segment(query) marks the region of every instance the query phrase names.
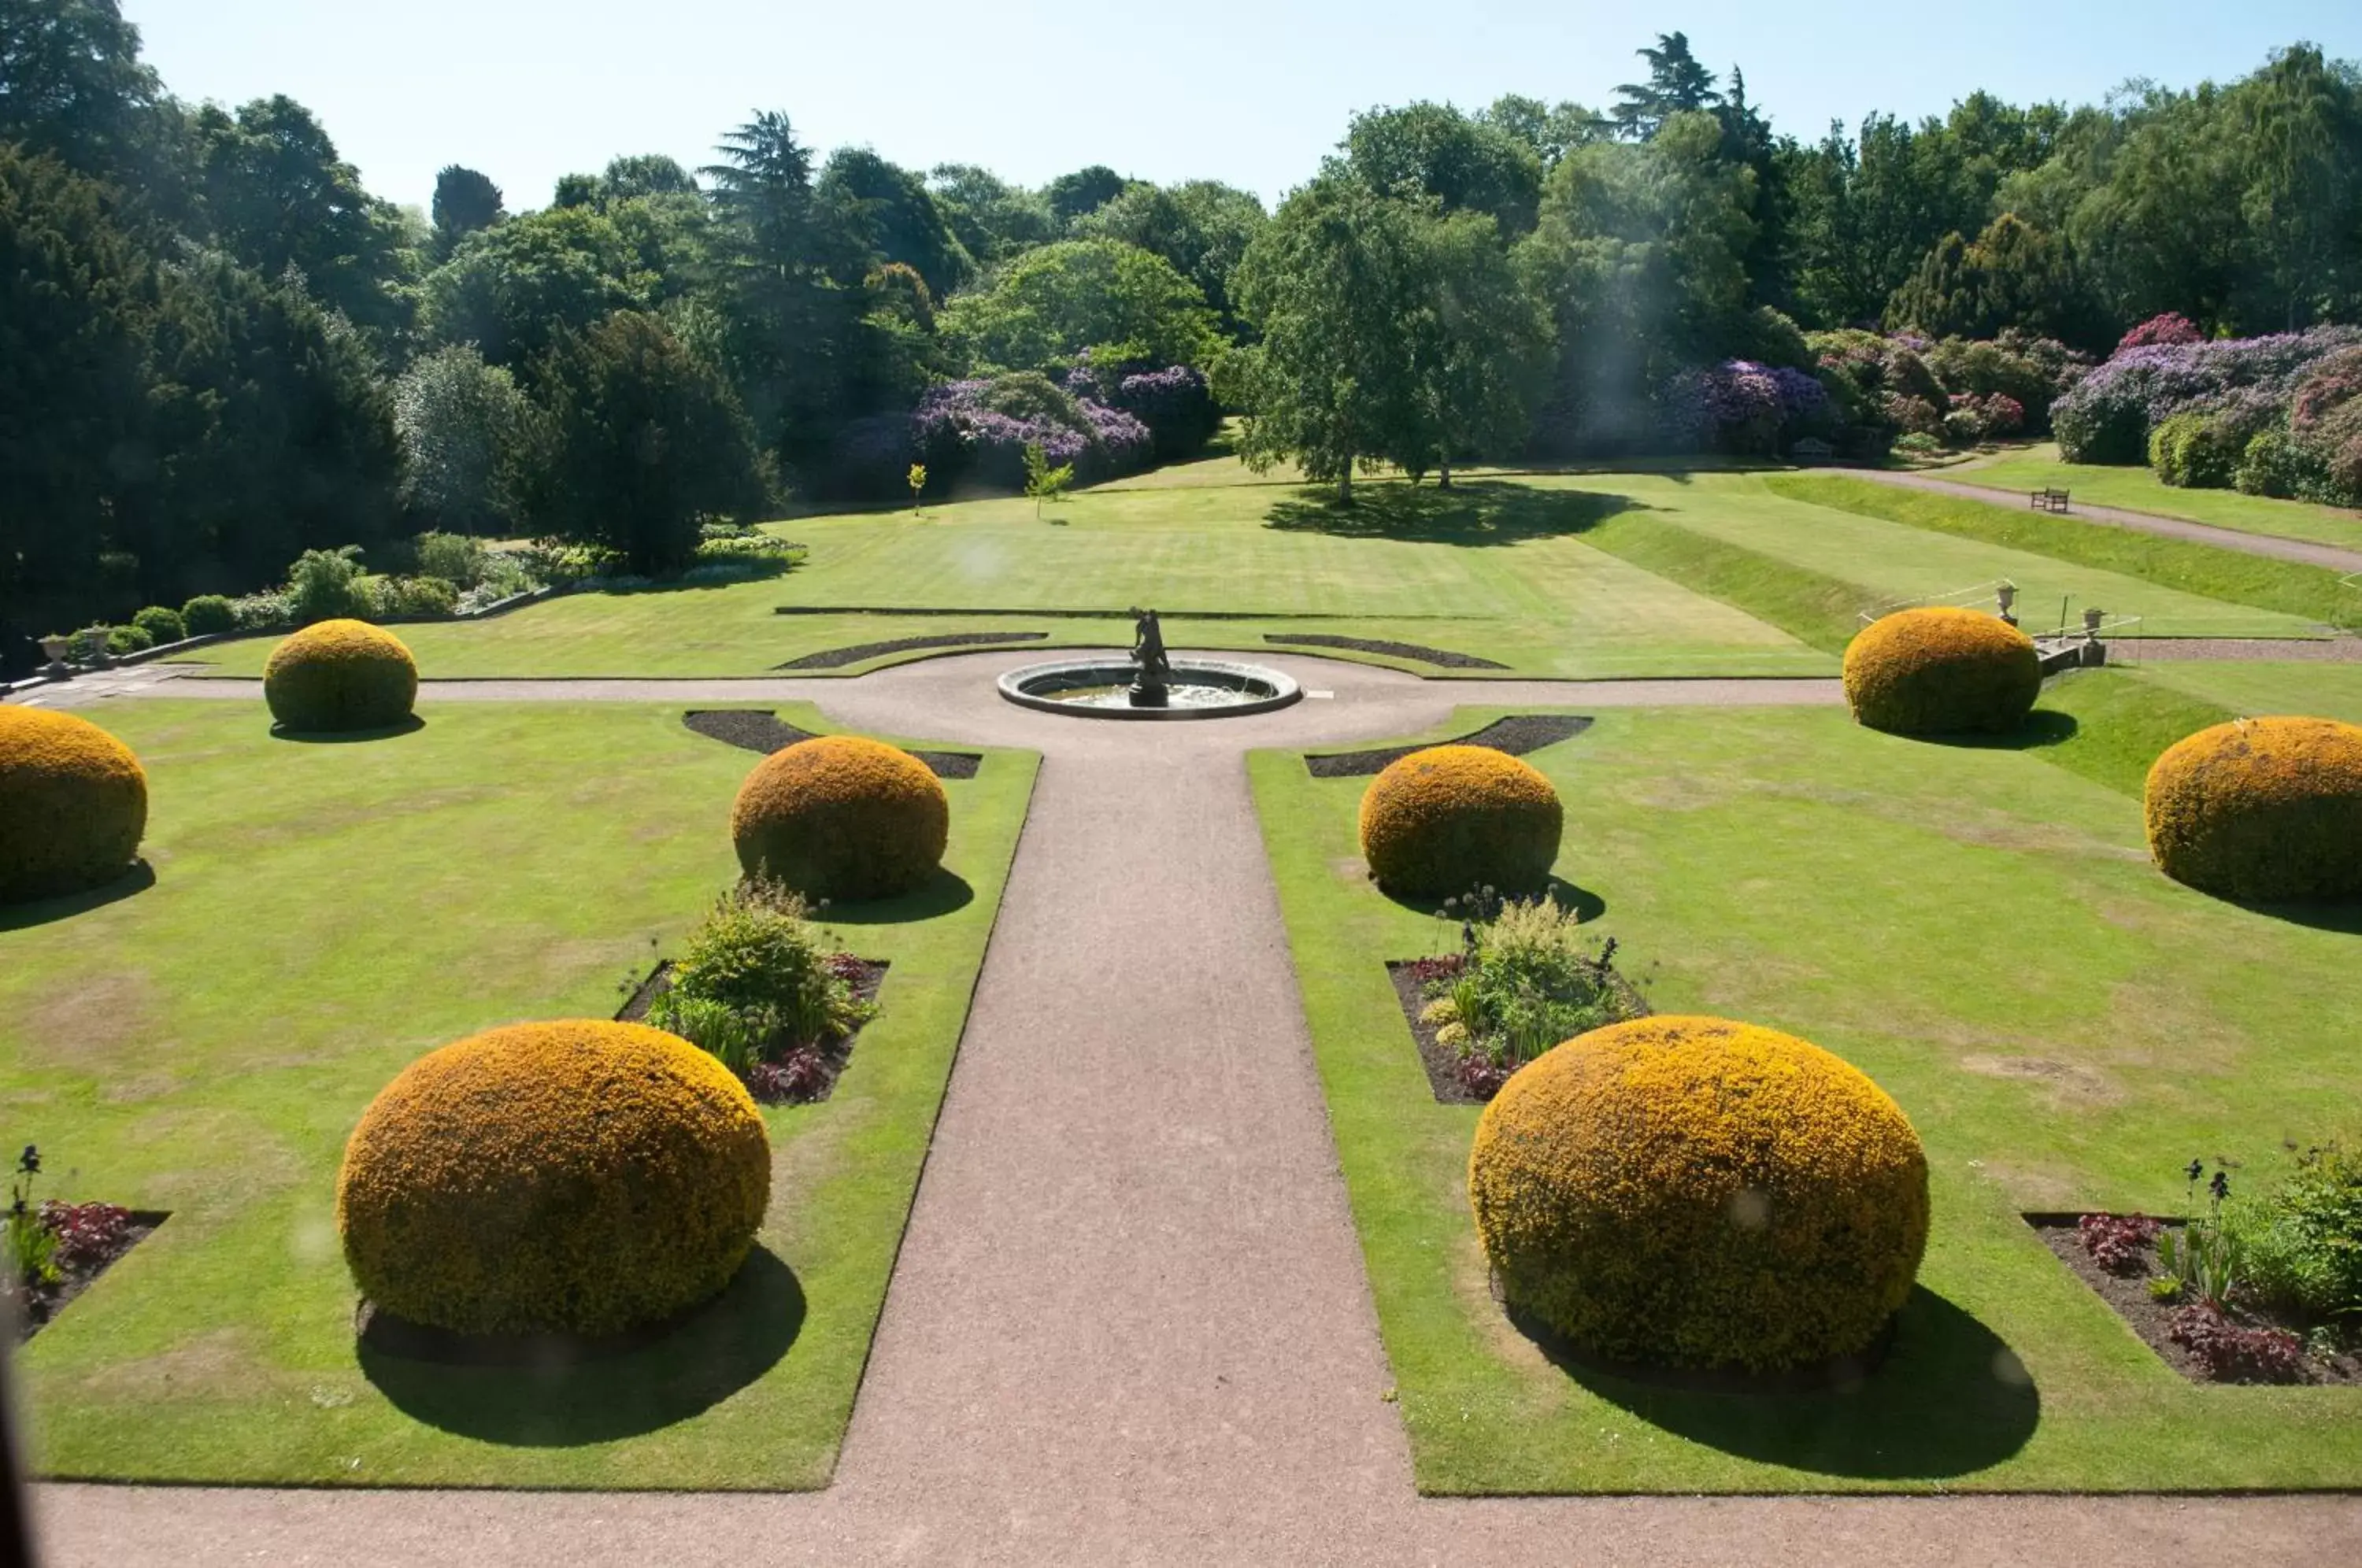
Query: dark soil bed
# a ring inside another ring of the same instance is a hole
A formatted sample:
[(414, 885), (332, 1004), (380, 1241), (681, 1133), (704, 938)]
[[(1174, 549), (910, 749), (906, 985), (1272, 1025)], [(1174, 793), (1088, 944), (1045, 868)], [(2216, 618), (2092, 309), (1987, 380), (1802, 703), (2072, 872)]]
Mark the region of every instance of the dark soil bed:
[[(801, 1095), (786, 1103), (811, 1104), (826, 1100), (847, 1066), (860, 1031), (859, 1027), (817, 1048), (821, 1078), (816, 1091)], [(672, 985), (673, 963), (668, 959), (659, 961), (614, 1016), (617, 1021), (636, 1022), (645, 1020), (655, 1003)], [(843, 955), (854, 995), (863, 1002), (875, 1002), (889, 967), (889, 961), (865, 959)], [(758, 1099), (767, 1098), (749, 1085)], [(766, 1103), (782, 1103), (775, 1099)]]
[(1305, 757), (1307, 768), (1316, 778), (1374, 776), (1402, 757), (1432, 745), (1450, 745), (1485, 746), (1518, 757), (1581, 734), (1594, 723), (1592, 717), (1576, 715), (1511, 715), (1473, 733), (1448, 741)]
[[(1484, 1104), (1491, 1097), (1473, 1092), (1463, 1083), (1460, 1071), (1461, 1057), (1457, 1049), (1438, 1041), (1438, 1027), (1422, 1020), (1420, 1014), (1430, 999), (1425, 996), (1418, 966), (1433, 960), (1391, 960), (1385, 965), (1399, 1005), (1412, 1034), (1436, 1100), (1447, 1104)], [(1637, 988), (1610, 965), (1607, 981), (1621, 1001), (1627, 1019), (1647, 1016), (1653, 1010)]]
[(31, 1338), (139, 1242), (150, 1235), (170, 1217), (167, 1211), (129, 1210), (129, 1221), (117, 1244), (101, 1255), (63, 1269), (57, 1283), (35, 1287), (23, 1296), (14, 1320), (18, 1342)]
[[(2080, 1213), (2029, 1213), (2023, 1218), (2063, 1264), (2107, 1303), (2161, 1359), (2195, 1383), (2240, 1381), (2215, 1377), (2206, 1361), (2170, 1338), (2171, 1318), (2180, 1303), (2157, 1301), (2148, 1292), (2147, 1277), (2161, 1271), (2154, 1243), (2149, 1243), (2136, 1271), (2119, 1274), (2104, 1269), (2089, 1253), (2079, 1233)], [(2331, 1356), (2309, 1355), (2304, 1359), (2305, 1383), (2328, 1385), (2362, 1385), (2362, 1358), (2350, 1350)], [(2234, 1308), (2231, 1320), (2242, 1327), (2290, 1330), (2302, 1338), (2307, 1325), (2252, 1306)]]
[(1418, 645), (1394, 641), (1363, 639), (1320, 634), (1266, 634), (1264, 640), (1271, 644), (1326, 647), (1383, 655), (1417, 661), (1444, 668), (1481, 669), (1508, 669), (1510, 666), (1474, 656)]
[(805, 655), (774, 668), (784, 670), (837, 668), (894, 653), (948, 647), (995, 646), (1044, 640), (1048, 635), (1045, 631), (1021, 632), (978, 632), (915, 636), (849, 646)]
[[(781, 721), (771, 712), (754, 710), (688, 711), (682, 722), (695, 734), (765, 756), (808, 739), (817, 738), (814, 734)], [(940, 778), (966, 779), (976, 777), (982, 759), (980, 754), (921, 750), (911, 753)]]

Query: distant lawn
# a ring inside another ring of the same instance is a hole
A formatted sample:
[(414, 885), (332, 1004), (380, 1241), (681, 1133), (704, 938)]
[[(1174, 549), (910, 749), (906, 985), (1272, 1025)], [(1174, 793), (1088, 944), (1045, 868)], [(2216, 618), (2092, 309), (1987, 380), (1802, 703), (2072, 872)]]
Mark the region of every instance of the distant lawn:
[(2188, 693), (2241, 716), (2291, 715), (2327, 717), (2362, 724), (2362, 664), (2312, 662), (2192, 662), (2155, 663), (2142, 671), (2144, 678)]
[[(2075, 613), (2087, 605), (2141, 617), (2148, 635), (2292, 635), (2323, 626), (2362, 622), (2362, 595), (2340, 584), (2338, 573), (2308, 564), (2290, 562), (2009, 506), (1842, 477), (1786, 474), (1762, 481), (1773, 494), (1795, 502), (1904, 525), (1973, 545), (1992, 561), (2049, 562), (2003, 569), (2023, 590), (2022, 611), (2030, 625), (2047, 623), (2050, 602), (2066, 594)], [(1935, 555), (1943, 546), (1933, 542), (1922, 547)]]
[(2022, 504), (2025, 492), (2039, 488), (2067, 488), (2076, 500), (2198, 522), (2235, 530), (2362, 549), (2362, 513), (2303, 502), (2249, 496), (2231, 490), (2187, 489), (2164, 485), (2147, 468), (2069, 464), (2058, 459), (2056, 445), (2046, 445), (2028, 454), (1963, 469), (1947, 476), (1967, 484), (2017, 491)]
[[(2031, 749), (2031, 754), (2137, 800), (2143, 796), (2149, 769), (2165, 750), (2185, 737), (2236, 716), (2235, 712), (2141, 672), (2104, 668), (2070, 672), (2047, 682), (2035, 723), (2065, 732), (2050, 743)], [(2072, 722), (2062, 726), (2048, 717), (2055, 713)], [(2157, 672), (2177, 667), (2159, 664)]]
[[(920, 518), (906, 511), (793, 520), (773, 528), (812, 547), (808, 564), (780, 580), (719, 588), (565, 597), (487, 622), (402, 627), (428, 676), (756, 675), (820, 648), (971, 629), (1044, 629), (1059, 641), (1129, 646), (1130, 624), (1026, 618), (1025, 610), (1082, 610), (1114, 615), (1138, 604), (1176, 618), (1170, 637), (1182, 647), (1259, 647), (1266, 631), (1304, 631), (1422, 643), (1493, 657), (1522, 674), (1551, 677), (1820, 674), (1829, 658), (1738, 608), (1584, 543), (1583, 534), (1626, 505), (1613, 494), (1573, 496), (1507, 481), (1473, 481), (1452, 491), (1374, 482), (1350, 511), (1293, 486), (1094, 490), (1043, 510), (1020, 498), (930, 505)], [(197, 651), (226, 674), (258, 674), (270, 645), (261, 639)], [(953, 609), (994, 616), (775, 616), (780, 604), (830, 609)], [(1193, 610), (1255, 615), (1248, 623), (1191, 620)]]
[(35, 1471), (49, 1477), (182, 1482), (665, 1488), (814, 1488), (833, 1467), (1031, 790), (1032, 756), (993, 752), (976, 780), (952, 783), (953, 834), (943, 890), (836, 914), (845, 944), (892, 963), (881, 1003), (829, 1102), (766, 1111), (776, 1150), (772, 1207), (754, 1261), (712, 1314), (655, 1346), (553, 1376), (357, 1357), (351, 1286), (332, 1227), (334, 1184), (345, 1141), (366, 1103), (401, 1066), (434, 1046), (504, 1021), (612, 1014), (622, 981), (642, 976), (736, 876), (726, 813), (752, 756), (687, 732), (678, 709), (613, 705), (428, 705), (416, 733), (352, 744), (274, 740), (259, 704), (155, 701), (94, 711), (140, 753), (152, 781), (151, 888), (38, 923), (0, 912), (0, 1135), (43, 1149), (51, 1195), (172, 1210), (172, 1218), (23, 1350), (17, 1364)]
[[(1838, 711), (1606, 711), (1587, 734), (1536, 755), (1569, 804), (1562, 877), (1593, 893), (1659, 1010), (1707, 1010), (1792, 1030), (1854, 1061), (1898, 1098), (1929, 1147), (1936, 1211), (1932, 1246), (1889, 1362), (1857, 1392), (1772, 1399), (1677, 1394), (1553, 1365), (1502, 1319), (1466, 1211), (1465, 1164), (1476, 1110), (1435, 1104), (1381, 963), (1434, 949), (1435, 923), (1374, 892), (1355, 863), (1354, 812), (1363, 780), (1311, 778), (1295, 753), (1258, 752), (1250, 765), (1335, 1135), (1422, 1491), (1433, 1493), (2240, 1489), (2362, 1485), (2362, 1389), (2194, 1387), (2158, 1359), (2020, 1221), (2021, 1210), (2177, 1207), (2187, 1159), (2224, 1154), (2258, 1180), (2279, 1163), (2281, 1142), (2350, 1122), (2362, 1105), (2349, 1028), (2362, 935), (2242, 911), (2171, 884), (2148, 865), (2136, 800), (2015, 751), (1907, 742), (1857, 728)], [(1450, 732), (1492, 716), (1458, 712)]]

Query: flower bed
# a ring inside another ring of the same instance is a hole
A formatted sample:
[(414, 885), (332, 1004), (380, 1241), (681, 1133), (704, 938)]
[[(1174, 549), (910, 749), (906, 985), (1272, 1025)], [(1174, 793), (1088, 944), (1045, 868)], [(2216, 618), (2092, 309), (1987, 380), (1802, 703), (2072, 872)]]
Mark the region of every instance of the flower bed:
[(134, 1210), (102, 1201), (70, 1203), (52, 1198), (32, 1201), (33, 1183), (42, 1170), (38, 1148), (28, 1144), (16, 1165), (11, 1209), (0, 1219), (0, 1250), (6, 1253), (5, 1273), (0, 1273), (0, 1312), (6, 1310), (18, 1342), (29, 1339), (170, 1216), (161, 1211)]

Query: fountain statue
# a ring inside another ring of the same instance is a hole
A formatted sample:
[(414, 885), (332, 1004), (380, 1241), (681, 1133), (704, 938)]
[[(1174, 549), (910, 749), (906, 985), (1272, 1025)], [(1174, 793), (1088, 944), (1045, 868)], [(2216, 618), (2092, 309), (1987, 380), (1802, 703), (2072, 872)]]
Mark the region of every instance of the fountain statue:
[(1168, 705), (1168, 687), (1172, 678), (1171, 663), (1163, 639), (1157, 613), (1153, 608), (1143, 611), (1135, 606), (1131, 612), (1135, 621), (1135, 640), (1131, 652), (1136, 675), (1126, 694), (1129, 705), (1137, 708), (1163, 708)]

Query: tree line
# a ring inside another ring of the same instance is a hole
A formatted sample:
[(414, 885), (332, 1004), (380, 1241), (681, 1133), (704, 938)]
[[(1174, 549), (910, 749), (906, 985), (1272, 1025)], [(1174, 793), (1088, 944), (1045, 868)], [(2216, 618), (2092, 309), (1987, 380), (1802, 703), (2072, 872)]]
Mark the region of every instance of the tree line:
[(287, 97), (193, 106), (165, 90), (113, 0), (0, 0), (0, 620), (25, 632), (274, 582), (298, 554), (357, 545), (373, 559), (423, 531), (569, 539), (652, 576), (690, 560), (704, 521), (758, 515), (784, 499), (890, 495), (921, 461), (936, 487), (999, 481), (1034, 446), (1090, 475), (1185, 454), (1213, 426), (1209, 384), (1243, 421), (1244, 452), (1341, 482), (1373, 460), (1447, 478), (1455, 464), (1528, 452), (1630, 449), (1663, 440), (1670, 387), (1726, 403), (1756, 383), (1694, 385), (1681, 378), (1725, 363), (1819, 374), (1807, 331), (1914, 328), (1931, 340), (2019, 335), (2097, 352), (2132, 323), (2175, 311), (2215, 335), (2353, 319), (2362, 289), (2362, 111), (2355, 69), (2300, 44), (2228, 86), (2127, 88), (2099, 106), (2011, 105), (1981, 93), (1916, 124), (1883, 115), (1810, 140), (1777, 133), (1748, 97), (1742, 72), (1710, 72), (1678, 32), (1640, 51), (1645, 69), (1602, 110), (1513, 95), (1472, 112), (1426, 102), (1355, 116), (1335, 154), (1273, 214), (1253, 194), (1210, 180), (1156, 185), (1096, 164), (1029, 189), (969, 163), (906, 170), (861, 147), (816, 155), (782, 113), (755, 113), (694, 171), (663, 156), (620, 156), (520, 209), (480, 171), (447, 166), (425, 213), (371, 195), (314, 114)]

